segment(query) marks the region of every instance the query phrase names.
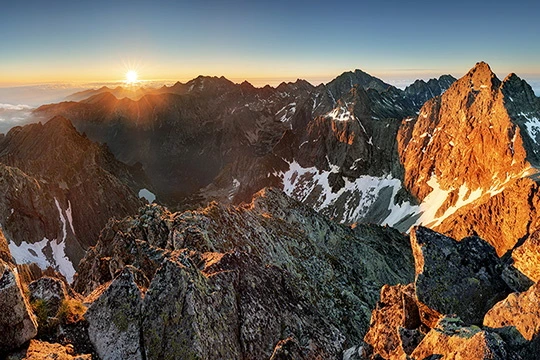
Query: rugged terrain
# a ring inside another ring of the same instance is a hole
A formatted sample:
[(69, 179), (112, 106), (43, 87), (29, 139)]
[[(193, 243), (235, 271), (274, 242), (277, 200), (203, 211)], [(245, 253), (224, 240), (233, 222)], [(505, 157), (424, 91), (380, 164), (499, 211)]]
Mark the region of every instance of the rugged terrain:
[[(84, 333), (77, 338), (63, 339), (65, 324), (50, 324), (45, 316), (50, 336), (39, 340), (57, 341), (81, 350), (86, 344), (103, 359), (134, 358), (201, 358), (256, 359), (282, 356), (292, 348), (299, 358), (340, 358), (344, 348), (360, 343), (369, 325), (370, 311), (377, 301), (379, 288), (385, 284), (407, 283), (413, 280), (412, 256), (407, 237), (395, 230), (374, 225), (362, 225), (352, 228), (336, 224), (275, 189), (265, 189), (255, 196), (252, 203), (238, 207), (213, 204), (202, 210), (173, 213), (158, 205), (143, 206), (137, 216), (108, 222), (96, 244), (81, 262), (74, 286), (75, 291), (83, 295), (88, 311), (74, 324)], [(30, 283), (31, 299), (42, 299), (51, 315), (57, 312), (58, 304), (71, 297), (61, 281), (57, 292), (51, 285), (49, 292), (62, 294), (53, 298), (43, 293), (45, 285), (36, 285), (50, 278), (43, 278)], [(36, 337), (35, 327), (24, 339)], [(4, 345), (4, 351), (18, 345)]]
[[(22, 359), (56, 354), (64, 358), (333, 359), (535, 359), (538, 352), (538, 243), (540, 102), (528, 84), (513, 73), (500, 81), (486, 63), (479, 62), (459, 80), (449, 76), (416, 82), (402, 91), (359, 70), (343, 74), (327, 84), (313, 86), (304, 80), (256, 89), (248, 83), (235, 84), (222, 77), (204, 77), (158, 89), (100, 89), (73, 95), (72, 101), (42, 106), (35, 113), (51, 121), (15, 128), (0, 138), (0, 186), (6, 195), (0, 198), (0, 261), (0, 313), (12, 313), (0, 317), (0, 354)], [(145, 205), (144, 195), (152, 202), (155, 192), (158, 204)]]
[[(418, 112), (420, 98), (438, 95), (452, 82), (451, 76), (415, 85), (414, 90), (402, 91), (357, 69), (341, 75), (327, 84), (314, 86), (302, 80), (273, 87), (256, 88), (247, 83), (235, 84), (224, 78), (200, 77), (189, 82), (146, 92), (142, 98), (134, 100), (128, 98), (116, 99), (116, 91), (105, 92), (99, 89), (80, 102), (67, 102), (40, 107), (35, 113), (48, 116), (63, 115), (71, 119), (78, 130), (87, 134), (92, 140), (107, 143), (117, 158), (128, 163), (140, 162), (154, 185), (159, 200), (176, 208), (180, 204), (209, 200), (237, 203), (250, 200), (254, 193), (267, 186), (298, 187), (286, 183), (285, 174), (296, 166), (300, 166), (308, 172), (314, 169), (324, 171), (322, 184), (316, 184), (324, 193), (330, 189), (323, 184), (326, 176), (332, 178), (337, 165), (353, 182), (362, 176), (382, 186), (397, 183), (385, 177), (402, 178), (395, 136), (402, 119)], [(333, 210), (340, 221), (354, 222), (367, 215), (368, 210), (356, 214), (343, 214), (344, 195), (340, 200), (322, 208), (329, 215)], [(349, 206), (372, 208), (373, 202), (365, 199), (373, 197), (374, 188), (364, 192), (352, 189), (358, 199)], [(314, 194), (310, 206), (325, 201)], [(299, 189), (291, 189), (288, 193), (300, 199)], [(380, 222), (382, 216), (370, 216)]]
[(140, 168), (130, 167), (117, 161), (105, 146), (94, 143), (76, 131), (68, 119), (56, 117), (43, 124), (39, 123), (13, 128), (0, 141), (0, 190), (4, 195), (0, 197), (0, 225), (9, 241), (10, 250), (18, 263), (37, 263), (43, 270), (50, 266), (71, 279), (79, 261), (84, 255), (87, 248), (95, 243), (101, 230), (111, 217), (122, 217), (135, 213), (144, 202), (139, 199), (136, 192), (145, 185), (145, 177)]
[[(493, 247), (478, 237), (469, 237), (458, 241), (422, 227), (412, 229), (410, 240), (415, 262), (415, 281), (409, 285), (384, 286), (381, 290), (381, 298), (372, 314), (370, 328), (365, 337), (365, 344), (348, 350), (345, 359), (422, 359), (431, 358), (456, 359), (536, 359), (539, 350), (538, 307), (537, 301), (539, 294), (538, 285), (515, 268), (513, 264), (499, 259)], [(530, 266), (535, 267), (539, 263), (531, 261)]]

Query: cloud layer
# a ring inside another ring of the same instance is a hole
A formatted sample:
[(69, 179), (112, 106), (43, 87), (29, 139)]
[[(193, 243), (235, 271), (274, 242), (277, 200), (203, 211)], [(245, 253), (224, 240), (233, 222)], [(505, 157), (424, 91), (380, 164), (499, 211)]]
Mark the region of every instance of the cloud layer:
[(4, 134), (14, 127), (24, 125), (33, 122), (37, 121), (32, 115), (31, 111), (32, 107), (25, 105), (20, 104), (16, 105), (10, 104), (4, 104), (0, 103), (0, 133), (4, 133)]

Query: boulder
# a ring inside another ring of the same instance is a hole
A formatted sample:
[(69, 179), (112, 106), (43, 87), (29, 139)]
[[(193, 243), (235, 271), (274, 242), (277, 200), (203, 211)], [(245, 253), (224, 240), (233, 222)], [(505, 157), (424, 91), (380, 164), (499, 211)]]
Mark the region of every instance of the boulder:
[(7, 265), (0, 262), (0, 315), (0, 335), (0, 353), (2, 353), (20, 346), (32, 338), (37, 335), (37, 322), (31, 310), (28, 301), (23, 293), (16, 269), (12, 269)]
[(372, 314), (370, 328), (364, 339), (365, 342), (371, 345), (373, 349), (373, 353), (380, 355), (385, 359), (394, 359), (405, 358), (407, 354), (411, 353), (424, 335), (418, 329), (422, 324), (418, 307), (415, 298), (413, 283), (408, 285), (399, 285), (391, 286), (385, 285), (381, 290), (381, 298)]
[(141, 317), (142, 294), (134, 280), (133, 270), (127, 266), (111, 283), (101, 295), (92, 304), (86, 313), (86, 318), (89, 324), (88, 331), (89, 337), (98, 354), (103, 360), (122, 359), (143, 359), (142, 353), (140, 321)]
[(514, 267), (534, 282), (538, 282), (540, 279), (540, 230), (533, 233), (525, 240), (523, 244), (515, 249), (512, 253), (512, 258), (514, 261)]
[(468, 237), (459, 242), (453, 239), (423, 227), (417, 227), (412, 229), (410, 239), (414, 257), (416, 273), (415, 287), (417, 300), (439, 313), (449, 315), (455, 314), (467, 324), (481, 324), (485, 314), (495, 303), (505, 298), (511, 291), (502, 278), (503, 264), (497, 255), (493, 247), (478, 237)]
[(30, 302), (43, 301), (46, 305), (47, 310), (50, 315), (54, 317), (57, 313), (63, 300), (67, 298), (68, 295), (65, 283), (59, 279), (50, 277), (43, 277), (30, 283), (28, 286), (30, 293)]
[(439, 321), (437, 326), (430, 331), (428, 333), (412, 353), (410, 357), (415, 360), (432, 359), (453, 359), (482, 360), (486, 359), (495, 360), (506, 360), (511, 358), (505, 348), (505, 344), (501, 337), (496, 334), (482, 330), (476, 326), (466, 327), (458, 318), (444, 318)]
[(147, 359), (173, 358), (230, 359), (238, 359), (240, 354), (239, 313), (238, 304), (233, 284), (237, 274), (233, 272), (226, 272), (207, 278), (195, 268), (189, 259), (181, 254), (174, 259), (165, 261), (155, 276), (145, 296), (143, 308), (144, 316), (142, 325)]
[(50, 343), (43, 341), (35, 340), (31, 340), (28, 348), (26, 352), (25, 360), (41, 360), (45, 359), (66, 360), (92, 360), (92, 356), (88, 354), (80, 355), (75, 355), (72, 347), (68, 345), (64, 346), (60, 344), (54, 343)]
[(540, 332), (540, 283), (537, 283), (527, 291), (522, 293), (512, 293), (505, 299), (494, 305), (487, 313), (484, 318), (484, 326), (494, 328), (515, 327), (526, 340), (531, 340), (537, 337)]

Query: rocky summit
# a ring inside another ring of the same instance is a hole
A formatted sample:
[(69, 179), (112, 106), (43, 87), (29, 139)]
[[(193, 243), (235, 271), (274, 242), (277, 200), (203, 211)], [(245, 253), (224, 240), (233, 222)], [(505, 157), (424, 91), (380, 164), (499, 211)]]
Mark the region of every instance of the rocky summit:
[(65, 102), (41, 106), (33, 112), (44, 122), (14, 128), (0, 138), (0, 298), (0, 357), (11, 359), (341, 359), (346, 360), (405, 359), (536, 359), (540, 350), (539, 226), (540, 100), (525, 81), (512, 73), (501, 81), (487, 64), (481, 61), (459, 79), (446, 75), (428, 81), (420, 80), (401, 90), (360, 70), (346, 72), (326, 84), (315, 86), (303, 80), (258, 88), (246, 82), (237, 85), (223, 77), (203, 77), (161, 88), (102, 88), (73, 94)]
[[(332, 222), (276, 190), (266, 189), (255, 196), (253, 202), (238, 208), (213, 204), (199, 211), (172, 213), (157, 205), (144, 207), (137, 217), (109, 223), (95, 246), (81, 262), (75, 284), (76, 290), (95, 299), (97, 291), (101, 293), (88, 310), (89, 330), (100, 343), (119, 344), (122, 335), (127, 337), (133, 326), (137, 329), (128, 349), (143, 348), (147, 358), (269, 358), (289, 338), (294, 339), (302, 358), (338, 358), (346, 344), (359, 344), (369, 325), (369, 312), (377, 300), (379, 288), (384, 284), (393, 284), (411, 281), (413, 272), (412, 255), (406, 238), (395, 230), (373, 226), (359, 226), (353, 229)], [(93, 322), (107, 327), (106, 332), (93, 328)]]

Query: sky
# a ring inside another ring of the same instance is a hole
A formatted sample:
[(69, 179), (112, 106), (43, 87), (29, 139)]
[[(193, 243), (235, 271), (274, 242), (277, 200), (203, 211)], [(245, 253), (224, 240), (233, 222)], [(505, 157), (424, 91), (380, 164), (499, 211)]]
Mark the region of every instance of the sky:
[(292, 0), (256, 1), (223, 0), (219, 1), (77, 1), (18, 1), (3, 2), (0, 14), (0, 86), (46, 83), (122, 81), (127, 70), (136, 70), (141, 80), (173, 80), (186, 81), (199, 75), (222, 75), (234, 81), (248, 80), (256, 85), (272, 84), (303, 78), (315, 84), (328, 81), (345, 71), (358, 68), (392, 83), (406, 82), (419, 78), (426, 79), (448, 73), (460, 77), (479, 60), (486, 61), (501, 78), (512, 72), (532, 81), (540, 79), (540, 1), (435, 1), (376, 0), (370, 1), (296, 1)]

